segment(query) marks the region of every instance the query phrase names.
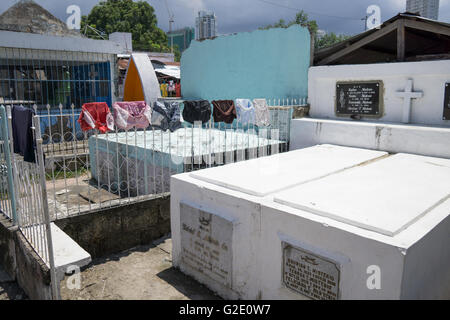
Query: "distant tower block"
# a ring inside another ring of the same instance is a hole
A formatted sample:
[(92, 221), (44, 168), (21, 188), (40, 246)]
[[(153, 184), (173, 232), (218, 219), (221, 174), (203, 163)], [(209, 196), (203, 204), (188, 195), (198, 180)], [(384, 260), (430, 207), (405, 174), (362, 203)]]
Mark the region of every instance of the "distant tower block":
[(216, 17), (214, 13), (212, 12), (200, 11), (197, 18), (196, 19), (196, 40), (200, 40), (213, 38), (216, 37), (217, 31), (217, 26)]
[(406, 9), (407, 12), (416, 13), (423, 17), (435, 20), (438, 20), (439, 14), (439, 0), (407, 0)]

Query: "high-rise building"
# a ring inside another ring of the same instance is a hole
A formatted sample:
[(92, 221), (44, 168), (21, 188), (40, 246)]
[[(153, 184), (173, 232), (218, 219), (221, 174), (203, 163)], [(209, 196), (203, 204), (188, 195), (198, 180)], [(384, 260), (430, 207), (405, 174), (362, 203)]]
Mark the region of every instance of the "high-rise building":
[(169, 46), (173, 45), (178, 47), (180, 51), (181, 52), (182, 52), (188, 48), (192, 40), (194, 40), (195, 36), (195, 32), (194, 28), (186, 27), (186, 28), (178, 30), (176, 30), (170, 33), (167, 33)]
[(406, 11), (409, 12), (414, 13), (418, 13), (420, 16), (431, 19), (438, 20), (439, 12), (439, 0), (407, 0)]
[(196, 19), (196, 40), (200, 40), (212, 38), (216, 36), (217, 32), (217, 28), (216, 17), (214, 13), (213, 12), (199, 11), (198, 16)]

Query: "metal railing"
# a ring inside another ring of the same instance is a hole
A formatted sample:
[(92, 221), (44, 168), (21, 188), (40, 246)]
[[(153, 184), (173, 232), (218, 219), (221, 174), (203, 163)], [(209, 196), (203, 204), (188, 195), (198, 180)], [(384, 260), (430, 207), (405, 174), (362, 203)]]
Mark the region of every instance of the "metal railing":
[(115, 130), (101, 135), (97, 130), (82, 131), (78, 121), (81, 110), (73, 105), (68, 109), (60, 105), (56, 108), (47, 107), (42, 111), (34, 104), (33, 132), (36, 142), (35, 155), (36, 163), (25, 162), (21, 156), (13, 153), (11, 106), (0, 107), (1, 126), (0, 153), (0, 165), (2, 182), (0, 186), (0, 204), (2, 212), (16, 223), (24, 236), (39, 256), (51, 269), (53, 296), (59, 298), (59, 287), (56, 276), (50, 221), (152, 199), (170, 191), (170, 177), (174, 174), (192, 171), (270, 155), (288, 151), (290, 123), (294, 106), (301, 106), (306, 104), (306, 98), (269, 100), (270, 124), (264, 128), (236, 120), (231, 124), (215, 123), (212, 118), (206, 123), (190, 124), (184, 121), (181, 128), (173, 132), (160, 130), (151, 126), (145, 129)]
[(37, 105), (39, 109), (45, 108), (46, 104), (55, 105), (61, 104), (66, 108), (70, 108), (70, 104), (81, 105), (88, 102), (105, 102), (109, 104), (113, 101), (116, 94), (115, 86), (118, 74), (115, 54), (44, 50), (2, 47), (0, 42), (0, 100), (2, 104), (21, 105), (29, 107)]
[(0, 175), (1, 179), (0, 184), (0, 211), (7, 217), (17, 223), (16, 206), (13, 176), (11, 153), (12, 148), (8, 138), (10, 134), (8, 124), (8, 119), (5, 107), (0, 105), (0, 124), (1, 128), (0, 133)]
[(258, 128), (252, 124), (243, 124), (236, 120), (232, 124), (214, 123), (212, 117), (208, 123), (192, 125), (184, 121), (182, 127), (174, 132), (162, 131), (151, 126), (145, 129), (132, 129), (127, 131), (116, 129), (105, 134), (101, 134), (95, 130), (82, 131), (77, 121), (81, 110), (73, 105), (68, 111), (61, 106), (54, 108), (47, 106), (47, 111), (38, 111), (40, 121), (45, 159), (46, 183), (50, 216), (52, 220), (62, 219), (66, 217), (129, 204), (154, 198), (170, 191), (170, 179), (171, 175), (288, 151), (290, 120), (292, 116), (292, 106), (304, 105), (307, 99), (281, 99), (268, 101), (270, 113), (270, 126)]
[(4, 106), (0, 106), (1, 126), (1, 143), (0, 154), (2, 162), (2, 180), (5, 180), (5, 171), (8, 180), (7, 189), (3, 183), (1, 189), (2, 195), (1, 208), (2, 212), (14, 222), (18, 226), (20, 231), (39, 257), (50, 269), (52, 293), (54, 299), (59, 299), (59, 285), (57, 282), (55, 264), (53, 252), (53, 246), (48, 206), (44, 164), (44, 154), (42, 148), (42, 142), (38, 115), (34, 117), (32, 130), (34, 137), (37, 137), (36, 142), (35, 154), (36, 162), (26, 162), (21, 155), (13, 153), (14, 140), (13, 142), (11, 107), (7, 105), (6, 112)]

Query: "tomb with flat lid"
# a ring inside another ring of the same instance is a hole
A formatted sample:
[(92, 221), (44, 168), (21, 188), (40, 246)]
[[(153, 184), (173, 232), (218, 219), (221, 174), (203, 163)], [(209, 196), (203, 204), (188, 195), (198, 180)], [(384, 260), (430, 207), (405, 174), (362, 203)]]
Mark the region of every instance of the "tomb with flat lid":
[(450, 160), (407, 154), (390, 155), (385, 152), (328, 145), (320, 145), (287, 153), (174, 176), (171, 183), (171, 215), (174, 265), (226, 298), (253, 299), (411, 299), (450, 298), (450, 251), (448, 247), (450, 236)]
[(194, 127), (179, 129), (173, 132), (157, 130), (134, 131), (96, 135), (90, 137), (89, 142), (90, 166), (94, 179), (98, 181), (99, 186), (115, 192), (119, 189), (123, 192), (129, 192), (133, 196), (168, 192), (170, 188), (170, 175), (212, 165), (228, 163), (237, 159), (255, 158), (262, 148), (267, 154), (286, 145), (283, 141), (261, 137), (254, 132), (234, 131), (227, 131), (215, 129)]

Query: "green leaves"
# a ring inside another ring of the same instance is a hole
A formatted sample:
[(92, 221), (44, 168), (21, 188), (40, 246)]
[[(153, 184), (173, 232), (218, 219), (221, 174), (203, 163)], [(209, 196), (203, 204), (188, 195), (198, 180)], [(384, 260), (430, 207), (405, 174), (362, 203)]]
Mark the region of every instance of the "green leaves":
[(299, 25), (308, 28), (311, 34), (315, 36), (315, 47), (318, 49), (328, 46), (332, 45), (339, 42), (350, 38), (350, 36), (342, 35), (337, 35), (333, 32), (324, 34), (326, 35), (319, 37), (317, 36), (318, 26), (317, 22), (314, 20), (309, 20), (308, 14), (302, 10), (297, 13), (294, 20), (286, 24), (285, 20), (281, 19), (276, 23), (272, 25), (268, 25), (264, 27), (258, 28), (261, 30), (267, 30), (273, 28), (287, 28), (293, 25)]
[(99, 39), (101, 37), (95, 32), (85, 26), (89, 25), (103, 33), (108, 34), (115, 32), (128, 32), (132, 33), (133, 41), (133, 49), (141, 51), (152, 51), (165, 52), (170, 51), (168, 44), (167, 36), (162, 30), (157, 27), (157, 20), (154, 9), (151, 5), (144, 1), (133, 2), (132, 0), (109, 0), (101, 2), (93, 8), (88, 16), (83, 16), (81, 26), (82, 33), (86, 31), (86, 35), (91, 38)]
[(273, 25), (269, 25), (264, 27), (258, 29), (265, 30), (273, 28), (287, 28), (293, 25), (300, 25), (304, 27), (307, 27), (312, 34), (314, 34), (317, 32), (318, 28), (317, 22), (314, 20), (309, 20), (308, 16), (309, 15), (302, 10), (301, 11), (297, 13), (295, 19), (286, 24), (285, 20), (281, 18), (278, 22)]
[(327, 47), (350, 38), (350, 36), (344, 35), (336, 35), (335, 33), (331, 32), (332, 33), (327, 33), (321, 37), (316, 37), (315, 46), (318, 49), (322, 48)]

